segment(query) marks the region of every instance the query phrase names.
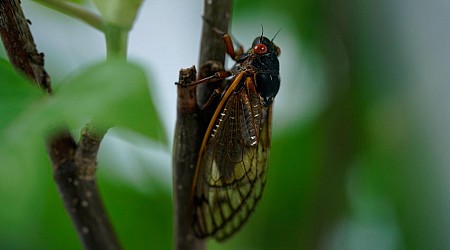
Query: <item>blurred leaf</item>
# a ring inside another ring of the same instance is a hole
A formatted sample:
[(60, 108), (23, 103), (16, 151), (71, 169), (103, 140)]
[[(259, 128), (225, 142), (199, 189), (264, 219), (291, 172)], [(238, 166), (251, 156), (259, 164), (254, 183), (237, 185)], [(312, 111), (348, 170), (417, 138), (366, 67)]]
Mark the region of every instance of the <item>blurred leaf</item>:
[(0, 130), (3, 134), (4, 129), (22, 112), (33, 102), (43, 96), (43, 93), (37, 87), (33, 87), (31, 83), (17, 73), (7, 61), (3, 59), (0, 59)]
[[(16, 72), (9, 63), (3, 59), (0, 59), (0, 136), (1, 140), (0, 149), (0, 158), (2, 161), (2, 166), (0, 174), (0, 190), (4, 190), (8, 192), (0, 194), (2, 200), (14, 199), (13, 203), (17, 205), (16, 209), (5, 211), (2, 215), (7, 214), (10, 219), (22, 216), (15, 213), (27, 208), (17, 204), (24, 204), (32, 200), (32, 192), (27, 189), (34, 184), (34, 178), (36, 169), (31, 166), (45, 166), (47, 162), (42, 162), (42, 155), (46, 153), (44, 147), (43, 138), (35, 135), (40, 135), (39, 132), (33, 130), (33, 123), (27, 123), (27, 126), (20, 124), (23, 120), (25, 114), (35, 109), (35, 104), (46, 98), (41, 90)], [(22, 180), (29, 185), (21, 185), (15, 180)], [(27, 178), (31, 174), (33, 178)], [(14, 189), (14, 193), (9, 191)], [(27, 129), (22, 130), (23, 126)]]
[[(135, 65), (122, 62), (112, 62), (95, 65), (87, 69), (61, 86), (53, 98), (41, 95), (38, 90), (15, 73), (4, 61), (0, 66), (0, 87), (0, 111), (2, 115), (0, 122), (0, 134), (2, 138), (2, 144), (0, 148), (0, 154), (4, 166), (28, 165), (35, 166), (35, 159), (43, 150), (45, 136), (63, 126), (76, 129), (93, 119), (96, 126), (106, 128), (116, 125), (161, 142), (166, 143), (162, 126), (159, 120), (147, 87), (147, 80), (143, 71)], [(18, 158), (19, 153), (22, 157)]]
[(95, 125), (110, 127), (116, 125), (146, 136), (159, 141), (166, 143), (165, 133), (161, 124), (148, 89), (147, 79), (144, 71), (136, 65), (118, 61), (113, 61), (92, 66), (62, 85), (56, 92), (55, 97), (49, 103), (46, 108), (47, 116), (52, 115), (58, 116), (73, 126), (81, 125), (93, 116)]
[[(25, 112), (31, 108), (35, 102), (42, 99), (44, 94), (39, 88), (18, 74), (6, 60), (0, 58), (0, 157), (1, 161), (0, 174), (0, 199), (4, 205), (0, 209), (0, 249), (19, 249), (40, 248), (33, 235), (37, 232), (35, 227), (40, 218), (42, 191), (42, 175), (51, 172), (42, 138), (37, 140), (33, 137), (28, 139), (26, 134), (18, 143), (11, 143), (11, 129)], [(34, 216), (26, 216), (31, 214)]]
[(129, 30), (132, 26), (137, 15), (137, 13), (142, 2), (142, 0), (94, 0), (94, 2), (106, 22), (106, 23), (113, 24), (120, 27), (125, 28)]

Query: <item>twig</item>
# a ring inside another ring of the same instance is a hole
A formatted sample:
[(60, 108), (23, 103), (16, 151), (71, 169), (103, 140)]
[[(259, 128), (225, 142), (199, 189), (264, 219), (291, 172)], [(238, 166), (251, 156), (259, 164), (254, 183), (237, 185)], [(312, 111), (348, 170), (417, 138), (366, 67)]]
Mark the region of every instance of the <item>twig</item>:
[[(199, 60), (199, 64), (200, 69), (199, 76), (206, 77), (216, 72), (203, 72), (202, 67), (208, 62), (215, 62), (224, 65), (225, 59), (224, 41), (221, 35), (216, 32), (219, 31), (227, 33), (232, 12), (232, 0), (222, 0), (218, 1), (204, 0), (204, 9), (202, 34)], [(214, 88), (207, 84), (202, 84), (197, 87), (197, 98), (199, 103), (204, 103), (210, 96)]]
[[(177, 119), (174, 142), (173, 163), (173, 173), (174, 211), (174, 239), (175, 249), (180, 250), (201, 250), (205, 248), (205, 240), (199, 239), (194, 235), (192, 228), (192, 218), (193, 214), (190, 205), (190, 195), (194, 172), (199, 150), (208, 120), (203, 119), (205, 115), (203, 111), (198, 109), (198, 103), (203, 103), (211, 94), (212, 89), (208, 86), (200, 85), (195, 87), (178, 87), (177, 114)], [(213, 74), (215, 65), (224, 65), (225, 57), (224, 44), (222, 38), (217, 32), (218, 29), (227, 33), (232, 7), (232, 0), (217, 1), (205, 0), (204, 7), (203, 26), (199, 61), (200, 69), (199, 76), (202, 78)], [(180, 83), (188, 83), (195, 80), (195, 68), (180, 70)]]
[[(102, 204), (95, 180), (96, 158), (103, 133), (96, 132), (90, 127), (86, 127), (83, 131), (78, 146), (69, 132), (65, 130), (56, 134), (48, 140), (48, 149), (54, 173), (54, 177), (66, 207), (71, 216), (80, 237), (86, 249), (121, 249)], [(49, 77), (44, 68), (43, 54), (38, 53), (29, 27), (18, 0), (0, 1), (0, 33), (11, 64), (17, 69), (51, 95), (52, 92)]]
[(116, 237), (105, 210), (102, 203), (95, 179), (96, 159), (100, 143), (102, 136), (99, 136), (94, 133), (88, 133), (89, 127), (83, 131), (80, 143), (77, 146), (69, 134), (67, 135), (63, 132), (52, 138), (49, 147), (49, 152), (54, 168), (54, 178), (65, 204), (85, 248), (88, 249), (120, 249), (120, 245)]
[(174, 229), (175, 249), (180, 250), (199, 250), (204, 249), (204, 241), (196, 238), (191, 227), (192, 223), (192, 213), (190, 205), (190, 194), (199, 147), (202, 138), (202, 134), (200, 129), (201, 120), (198, 111), (196, 100), (195, 87), (185, 87), (181, 86), (196, 80), (196, 71), (194, 66), (188, 69), (180, 70), (179, 80), (179, 84), (177, 88), (178, 93), (177, 106), (177, 119), (175, 133), (173, 155), (173, 184), (174, 206)]

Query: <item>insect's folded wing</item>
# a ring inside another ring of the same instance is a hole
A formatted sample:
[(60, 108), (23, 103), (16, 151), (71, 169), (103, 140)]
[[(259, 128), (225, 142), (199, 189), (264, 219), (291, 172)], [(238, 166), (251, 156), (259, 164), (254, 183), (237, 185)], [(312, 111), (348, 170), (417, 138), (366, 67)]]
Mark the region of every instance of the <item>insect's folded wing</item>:
[(199, 163), (199, 173), (194, 201), (194, 228), (197, 234), (204, 237), (214, 235), (218, 240), (228, 237), (241, 227), (255, 207), (257, 202), (261, 197), (266, 177), (269, 150), (270, 122), (270, 107), (261, 107), (257, 93), (248, 93), (244, 89), (229, 98), (215, 120), (209, 135), (208, 142), (205, 147), (203, 155)]

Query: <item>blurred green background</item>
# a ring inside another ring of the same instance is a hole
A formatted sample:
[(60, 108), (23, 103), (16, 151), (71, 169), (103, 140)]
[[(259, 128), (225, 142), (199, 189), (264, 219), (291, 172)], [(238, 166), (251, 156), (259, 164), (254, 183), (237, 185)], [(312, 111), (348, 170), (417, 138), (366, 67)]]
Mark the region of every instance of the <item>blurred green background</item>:
[[(450, 249), (450, 201), (448, 181), (450, 177), (450, 112), (447, 108), (450, 90), (450, 3), (446, 1), (395, 0), (367, 1), (342, 0), (338, 1), (275, 1), (271, 0), (251, 1), (236, 0), (233, 16), (232, 33), (245, 47), (258, 35), (262, 24), (268, 37), (283, 28), (275, 41), (281, 48), (282, 87), (275, 103), (271, 154), (268, 179), (263, 198), (247, 224), (235, 237), (223, 243), (208, 242), (209, 249)], [(147, 139), (114, 130), (106, 138), (100, 153), (98, 179), (106, 206), (125, 249), (172, 249), (170, 150)], [(35, 161), (18, 166), (2, 164), (0, 170), (0, 249), (82, 249), (52, 179), (51, 168), (44, 148), (24, 144), (7, 152), (20, 157), (23, 150), (33, 151)], [(188, 67), (197, 62), (202, 5), (180, 1), (145, 1), (130, 40), (130, 56), (149, 51), (154, 61), (148, 62), (136, 56), (148, 71), (152, 83), (151, 91), (166, 127), (169, 140), (173, 134), (176, 88), (172, 85), (177, 78), (179, 68)], [(63, 30), (81, 24), (34, 4), (24, 3), (25, 13), (31, 19), (38, 48), (46, 54), (47, 69), (56, 84), (82, 65), (101, 59), (102, 50), (96, 51), (97, 59), (76, 51), (88, 51), (92, 44), (102, 44), (102, 37), (91, 31), (70, 31), (79, 37), (68, 56), (61, 56), (63, 49), (53, 47), (52, 40), (64, 45), (72, 40)], [(194, 41), (167, 40), (166, 34), (178, 33), (196, 33)], [(45, 18), (56, 24), (54, 28), (41, 28)], [(163, 51), (167, 56), (152, 55), (156, 50)], [(158, 68), (159, 61), (172, 67)], [(156, 17), (155, 11), (165, 13)], [(148, 25), (148, 30), (139, 29)]]

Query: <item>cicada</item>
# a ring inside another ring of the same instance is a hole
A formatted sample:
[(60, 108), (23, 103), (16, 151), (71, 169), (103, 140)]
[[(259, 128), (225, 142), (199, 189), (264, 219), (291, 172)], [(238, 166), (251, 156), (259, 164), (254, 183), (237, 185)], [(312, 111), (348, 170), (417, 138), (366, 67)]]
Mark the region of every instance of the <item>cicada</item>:
[(218, 101), (204, 136), (197, 161), (193, 183), (191, 199), (193, 214), (193, 228), (196, 235), (201, 238), (211, 236), (219, 240), (226, 239), (238, 230), (248, 219), (262, 195), (266, 180), (269, 156), (272, 112), (273, 101), (278, 92), (280, 85), (279, 62), (280, 48), (273, 43), (273, 39), (269, 39), (262, 34), (255, 38), (250, 49), (244, 53), (242, 49), (235, 50), (230, 36), (226, 34), (224, 38), (226, 51), (236, 63), (232, 70), (219, 72), (212, 76), (199, 81), (196, 84), (226, 79), (227, 81), (224, 88), (216, 90)]

